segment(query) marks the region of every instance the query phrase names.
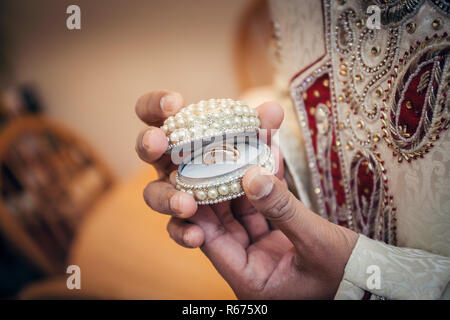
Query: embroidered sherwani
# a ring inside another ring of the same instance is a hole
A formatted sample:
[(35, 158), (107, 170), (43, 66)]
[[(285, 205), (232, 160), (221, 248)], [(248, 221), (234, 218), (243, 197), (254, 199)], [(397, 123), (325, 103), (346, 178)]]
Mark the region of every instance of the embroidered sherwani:
[[(449, 294), (446, 289), (450, 276), (450, 182), (449, 77), (450, 56), (449, 15), (450, 2), (443, 0), (402, 0), (386, 1), (274, 0), (269, 2), (273, 21), (278, 63), (275, 91), (266, 96), (260, 91), (254, 92), (258, 99), (271, 98), (282, 102), (285, 112), (285, 120), (280, 131), (280, 144), (290, 175), (291, 185), (301, 200), (324, 218), (357, 231), (360, 236), (346, 267), (336, 298), (436, 299)], [(381, 277), (379, 284), (370, 276), (377, 276)], [(378, 8), (379, 19), (372, 20)]]

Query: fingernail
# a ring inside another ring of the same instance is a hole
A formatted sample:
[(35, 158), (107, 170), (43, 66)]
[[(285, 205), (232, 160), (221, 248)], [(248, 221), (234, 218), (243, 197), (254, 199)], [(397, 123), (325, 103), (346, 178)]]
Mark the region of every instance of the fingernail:
[(272, 174), (266, 169), (261, 168), (258, 170), (252, 170), (248, 179), (248, 191), (254, 199), (260, 199), (269, 195), (273, 189), (274, 183), (271, 177)]
[(175, 106), (178, 102), (178, 98), (177, 96), (172, 94), (167, 94), (169, 95), (164, 95), (160, 100), (160, 106), (163, 113), (171, 113), (174, 111), (175, 107)]
[(153, 129), (148, 129), (144, 134), (142, 140), (142, 145), (147, 151), (151, 151), (152, 149), (152, 143), (154, 139), (153, 133)]
[(184, 192), (177, 192), (170, 198), (169, 202), (170, 208), (175, 214), (180, 215), (184, 212), (181, 211), (188, 205), (184, 194), (182, 193)]

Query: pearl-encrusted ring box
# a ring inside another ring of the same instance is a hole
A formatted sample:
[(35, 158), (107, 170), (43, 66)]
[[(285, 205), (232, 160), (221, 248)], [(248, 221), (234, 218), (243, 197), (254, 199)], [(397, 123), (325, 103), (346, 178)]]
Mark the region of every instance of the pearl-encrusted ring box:
[(173, 163), (179, 164), (176, 176), (177, 189), (192, 194), (195, 198), (198, 204), (211, 204), (233, 199), (243, 195), (242, 184), (242, 178), (247, 170), (253, 166), (262, 166), (274, 173), (275, 168), (274, 158), (269, 147), (259, 139), (260, 122), (257, 111), (243, 102), (230, 99), (209, 99), (183, 108), (176, 114), (168, 118), (161, 128), (167, 136), (169, 144), (167, 152), (171, 153)]

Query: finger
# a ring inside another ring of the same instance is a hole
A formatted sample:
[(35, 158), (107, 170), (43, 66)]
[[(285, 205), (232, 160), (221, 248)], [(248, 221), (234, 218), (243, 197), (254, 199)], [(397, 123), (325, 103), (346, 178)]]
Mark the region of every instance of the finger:
[(282, 108), (279, 103), (273, 102), (265, 102), (256, 108), (258, 112), (258, 116), (261, 122), (261, 128), (266, 129), (278, 129), (282, 122), (284, 117), (284, 113)]
[(263, 142), (270, 145), (271, 139), (274, 134), (275, 134), (277, 129), (279, 129), (284, 117), (284, 113), (282, 107), (278, 103), (274, 102), (265, 102), (256, 108), (258, 112), (259, 118), (261, 122), (259, 137)]
[(269, 226), (265, 217), (255, 209), (255, 208), (249, 201), (246, 197), (240, 197), (232, 202), (232, 210), (236, 218), (244, 227), (247, 232), (249, 238), (252, 243), (257, 241), (266, 235), (270, 232)]
[[(245, 228), (252, 243), (257, 241), (261, 238), (265, 236), (271, 229), (269, 225), (265, 216), (258, 212), (248, 199), (247, 197), (241, 197), (232, 201), (231, 205), (232, 211), (236, 217), (236, 218)], [(284, 167), (283, 158), (280, 151), (278, 147), (272, 144), (271, 148), (274, 156), (277, 169), (276, 173), (275, 173), (278, 178), (282, 179), (284, 174)]]
[(174, 186), (178, 185), (177, 184), (176, 179), (176, 174), (178, 170), (173, 170), (169, 175), (169, 182)]
[(168, 147), (168, 143), (167, 138), (165, 134), (161, 129), (155, 127), (151, 127), (147, 129), (140, 132), (137, 138), (135, 148), (138, 155), (142, 160), (149, 163), (153, 163), (163, 156)]
[(193, 197), (189, 194), (185, 192), (177, 191), (174, 186), (167, 182), (160, 180), (155, 180), (157, 181), (150, 182), (144, 190), (144, 200), (152, 209), (158, 212), (167, 214), (174, 215), (180, 218), (188, 218), (194, 215), (197, 210), (197, 205)]
[(296, 248), (298, 252), (304, 254), (317, 247), (319, 233), (319, 229), (323, 227), (323, 224), (329, 222), (315, 214), (303, 205), (286, 187), (282, 182), (268, 171), (260, 167), (255, 167), (248, 170), (243, 179), (243, 184), (244, 190), (249, 200), (257, 210), (261, 213), (286, 235)]
[(189, 248), (198, 248), (203, 244), (204, 240), (204, 233), (202, 229), (198, 225), (190, 223), (185, 220), (173, 217), (172, 217), (169, 222), (167, 226), (167, 230), (170, 236), (175, 242), (184, 247)]
[(200, 206), (195, 215), (188, 219), (191, 222), (201, 227), (204, 233), (204, 241), (201, 249), (210, 260), (221, 275), (226, 279), (236, 278), (236, 276), (242, 272), (247, 262), (247, 256), (245, 248), (242, 245), (222, 224), (210, 206)]
[(141, 120), (150, 125), (157, 126), (161, 126), (164, 120), (173, 115), (183, 106), (184, 102), (183, 98), (180, 93), (166, 90), (162, 90), (158, 91), (154, 91), (146, 94), (140, 97), (137, 102), (135, 108), (136, 113)]
[(149, 129), (143, 131), (138, 135), (135, 148), (139, 158), (148, 163), (153, 165), (157, 170), (159, 178), (167, 177), (168, 173), (176, 168), (176, 164), (172, 162), (171, 155), (165, 153), (168, 143), (163, 131), (158, 128), (154, 127), (150, 127)]
[(243, 246), (241, 247), (247, 248), (249, 244), (249, 237), (246, 230), (240, 222), (236, 219), (231, 210), (230, 203), (229, 201), (221, 203), (210, 206), (218, 218), (223, 227)]

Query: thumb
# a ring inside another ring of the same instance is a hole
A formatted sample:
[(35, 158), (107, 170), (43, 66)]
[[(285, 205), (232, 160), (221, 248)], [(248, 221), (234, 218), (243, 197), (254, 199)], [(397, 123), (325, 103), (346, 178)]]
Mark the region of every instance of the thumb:
[(290, 192), (284, 184), (267, 170), (260, 167), (255, 167), (248, 170), (243, 179), (243, 187), (248, 199), (257, 210), (261, 213), (286, 235), (294, 245), (299, 253), (305, 253), (317, 247), (317, 243), (318, 231), (327, 221), (312, 212)]

